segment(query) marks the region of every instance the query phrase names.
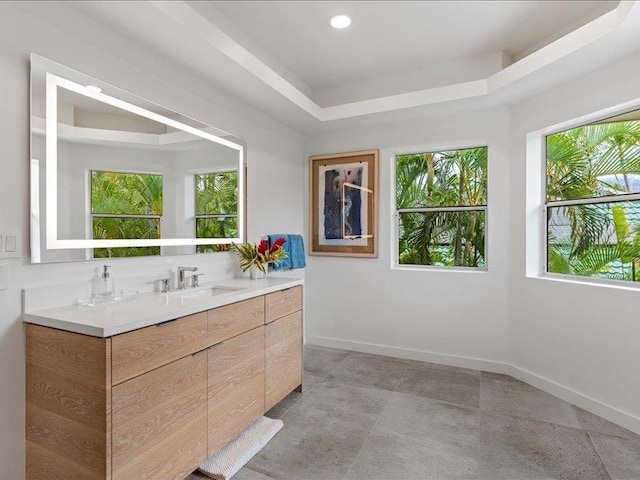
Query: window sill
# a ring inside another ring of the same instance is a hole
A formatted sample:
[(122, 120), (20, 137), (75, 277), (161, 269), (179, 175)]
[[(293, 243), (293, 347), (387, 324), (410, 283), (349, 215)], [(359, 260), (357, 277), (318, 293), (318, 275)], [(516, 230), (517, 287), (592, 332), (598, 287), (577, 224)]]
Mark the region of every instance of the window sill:
[(432, 272), (445, 273), (468, 273), (477, 274), (488, 273), (488, 269), (486, 267), (482, 268), (468, 267), (450, 267), (422, 265), (403, 265), (395, 264), (391, 266), (391, 270), (410, 271)]
[(640, 292), (640, 282), (629, 282), (601, 279), (597, 280), (573, 275), (565, 275), (545, 273), (541, 275), (527, 275), (528, 280), (529, 279), (554, 282), (593, 287), (602, 287), (636, 292)]

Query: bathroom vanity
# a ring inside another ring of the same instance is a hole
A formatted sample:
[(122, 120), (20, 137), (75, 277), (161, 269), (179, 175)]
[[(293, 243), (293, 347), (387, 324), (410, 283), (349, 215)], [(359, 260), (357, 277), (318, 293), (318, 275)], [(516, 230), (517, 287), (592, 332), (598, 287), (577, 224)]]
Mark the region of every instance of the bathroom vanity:
[(218, 292), (202, 290), (153, 296), (93, 307), (68, 307), (25, 313), (27, 337), (26, 412), (26, 478), (174, 479), (181, 480), (291, 392), (302, 387), (302, 348), (303, 288), (301, 280), (270, 278), (258, 281), (235, 279), (223, 282)]

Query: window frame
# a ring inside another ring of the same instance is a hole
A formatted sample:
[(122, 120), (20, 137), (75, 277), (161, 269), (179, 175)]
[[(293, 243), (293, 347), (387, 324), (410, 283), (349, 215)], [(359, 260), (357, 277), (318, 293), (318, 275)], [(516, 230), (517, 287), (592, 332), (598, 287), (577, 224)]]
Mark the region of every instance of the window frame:
[[(489, 240), (489, 187), (490, 175), (489, 146), (487, 141), (470, 141), (456, 143), (443, 147), (435, 147), (431, 146), (399, 149), (393, 152), (391, 156), (391, 173), (390, 177), (391, 187), (391, 264), (391, 268), (396, 270), (449, 272), (485, 273), (489, 271), (488, 254)], [(473, 149), (476, 148), (487, 148), (487, 181), (486, 204), (482, 205), (441, 207), (423, 207), (398, 209), (397, 202), (397, 157), (400, 156), (421, 153), (433, 153), (449, 151)], [(485, 251), (483, 267), (431, 265), (403, 264), (399, 263), (400, 215), (404, 213), (439, 212), (484, 211), (484, 245)]]
[(569, 200), (558, 200), (548, 201), (547, 196), (547, 177), (546, 173), (547, 157), (547, 137), (574, 129), (591, 125), (612, 118), (640, 110), (640, 103), (637, 99), (617, 106), (612, 107), (543, 129), (528, 135), (527, 142), (531, 140), (532, 135), (539, 136), (541, 155), (541, 220), (542, 248), (541, 269), (543, 278), (577, 284), (595, 285), (613, 287), (634, 290), (640, 290), (640, 281), (634, 281), (620, 280), (560, 273), (549, 271), (549, 250), (548, 235), (549, 231), (548, 212), (549, 208), (582, 205), (595, 205), (605, 203), (621, 203), (635, 201), (640, 201), (640, 193), (626, 193), (615, 195), (598, 196)]
[[(158, 239), (162, 238), (162, 222), (164, 211), (164, 174), (161, 172), (155, 172), (139, 171), (115, 169), (87, 168), (88, 184), (88, 214), (89, 220), (87, 229), (90, 234), (90, 238), (94, 240), (94, 218), (107, 218), (158, 219), (158, 229), (159, 235)], [(92, 172), (101, 172), (131, 175), (148, 175), (159, 176), (162, 178), (163, 194), (163, 202), (162, 215), (136, 214), (115, 214), (93, 213), (93, 200), (92, 195), (93, 177)], [(94, 257), (94, 249), (124, 248), (136, 248), (134, 247), (94, 247), (90, 249), (90, 259), (100, 259), (103, 257)], [(163, 253), (163, 246), (159, 246), (159, 253), (156, 255), (144, 255), (147, 256), (161, 256)], [(116, 258), (137, 258), (134, 256), (129, 257), (113, 257)], [(145, 246), (141, 248), (152, 248), (156, 246)]]
[[(201, 218), (212, 218), (217, 219), (236, 218), (238, 225), (240, 220), (239, 213), (239, 204), (236, 200), (236, 214), (198, 214), (198, 209), (197, 176), (208, 175), (215, 175), (231, 173), (236, 173), (239, 171), (232, 169), (231, 170), (225, 169), (218, 170), (199, 172), (193, 173), (194, 189), (194, 238), (209, 238), (207, 237), (197, 237), (197, 220)], [(198, 247), (204, 247), (208, 246), (215, 247), (218, 245), (196, 245), (196, 251)], [(238, 175), (237, 183), (240, 182), (240, 176)], [(239, 183), (238, 184), (238, 195), (240, 192)]]

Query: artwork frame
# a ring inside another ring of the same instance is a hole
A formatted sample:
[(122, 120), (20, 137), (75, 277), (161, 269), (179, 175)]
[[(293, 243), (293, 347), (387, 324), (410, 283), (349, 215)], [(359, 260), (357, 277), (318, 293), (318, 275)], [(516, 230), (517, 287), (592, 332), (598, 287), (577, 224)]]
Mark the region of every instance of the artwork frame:
[(378, 258), (377, 245), (378, 211), (377, 198), (379, 149), (366, 150), (324, 155), (309, 156), (310, 206), (310, 255)]

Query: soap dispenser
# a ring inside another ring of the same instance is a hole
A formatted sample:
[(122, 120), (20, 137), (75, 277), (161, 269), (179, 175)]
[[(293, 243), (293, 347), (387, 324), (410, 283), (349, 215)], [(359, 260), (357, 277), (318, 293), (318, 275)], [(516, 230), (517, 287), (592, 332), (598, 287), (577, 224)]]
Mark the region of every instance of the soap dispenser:
[(108, 269), (111, 267), (108, 265), (103, 265), (103, 271), (100, 276), (94, 279), (94, 284), (92, 290), (92, 294), (95, 303), (102, 303), (114, 300), (115, 298), (115, 290), (113, 280)]

